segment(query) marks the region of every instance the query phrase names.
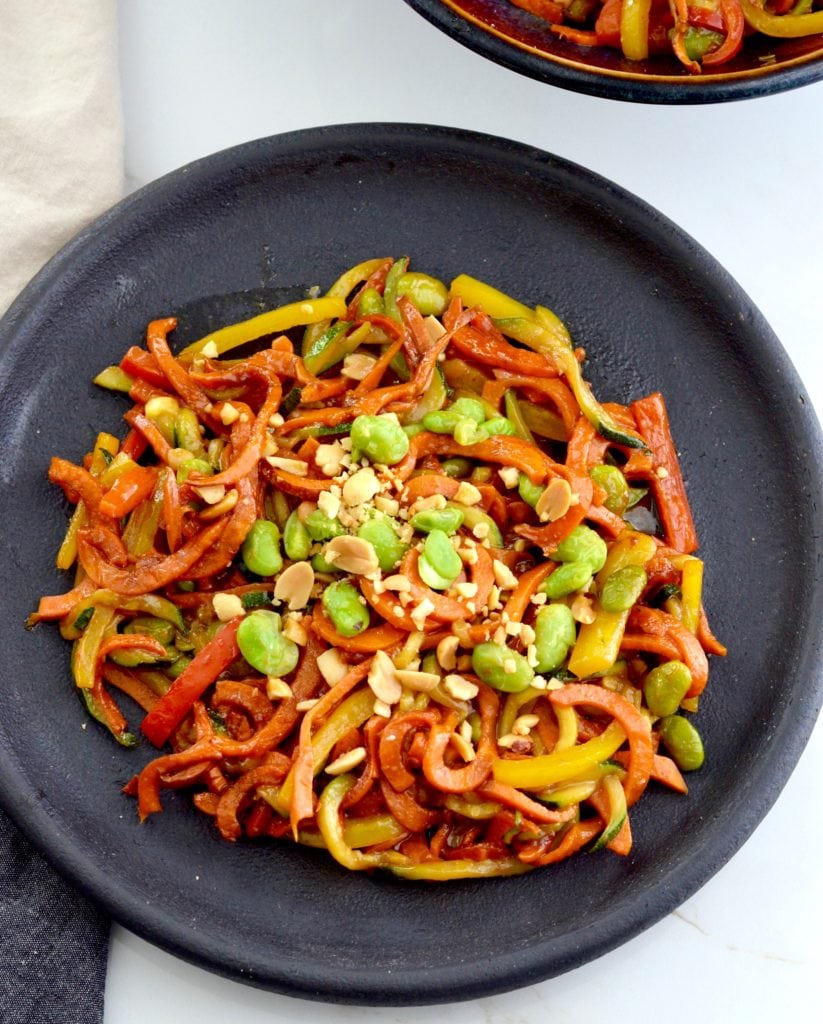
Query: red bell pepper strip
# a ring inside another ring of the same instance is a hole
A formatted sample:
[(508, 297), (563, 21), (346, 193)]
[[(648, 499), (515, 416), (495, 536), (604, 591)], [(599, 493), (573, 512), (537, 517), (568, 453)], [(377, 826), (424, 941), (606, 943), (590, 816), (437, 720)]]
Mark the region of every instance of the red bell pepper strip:
[(137, 465), (119, 476), (101, 498), (99, 505), (99, 513), (117, 520), (132, 511), (153, 492), (156, 482), (156, 472), (150, 468)]
[(237, 630), (243, 618), (239, 616), (227, 623), (216, 635), (193, 659), (141, 723), (141, 731), (155, 746), (160, 747), (164, 744), (190, 711), (194, 703), (228, 666), (238, 657), (239, 651), (236, 638)]
[(635, 416), (638, 428), (652, 452), (655, 471), (650, 478), (650, 485), (661, 520), (667, 545), (687, 554), (697, 549), (698, 541), (675, 446), (672, 437), (663, 396), (657, 392), (631, 404), (631, 409)]
[(703, 57), (702, 62), (703, 66), (719, 65), (735, 57), (741, 48), (746, 23), (739, 0), (720, 0), (720, 8), (723, 17), (725, 40), (715, 51), (710, 52)]

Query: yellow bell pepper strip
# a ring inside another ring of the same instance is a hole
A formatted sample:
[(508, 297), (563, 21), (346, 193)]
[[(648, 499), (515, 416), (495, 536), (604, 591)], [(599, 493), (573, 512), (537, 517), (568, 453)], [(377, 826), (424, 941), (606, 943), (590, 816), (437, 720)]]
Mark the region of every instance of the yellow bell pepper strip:
[(617, 423), (594, 397), (588, 384), (583, 379), (568, 330), (556, 315), (545, 307), (538, 306), (533, 310), (492, 287), (465, 275), (460, 275), (451, 283), (451, 291), (469, 305), (481, 305), (502, 333), (549, 357), (566, 379), (575, 396), (582, 411), (603, 437), (631, 448), (645, 448), (643, 440)]
[(679, 565), (682, 574), (681, 583), (681, 604), (680, 619), (684, 626), (692, 633), (696, 633), (699, 626), (704, 568), (704, 563), (699, 559), (693, 556), (672, 559), (674, 565)]
[(620, 38), (621, 48), (625, 57), (631, 60), (646, 60), (649, 55), (649, 21), (651, 6), (651, 0), (623, 0), (621, 11), (620, 26)]
[(585, 742), (560, 751), (518, 760), (498, 758), (493, 762), (492, 771), (495, 780), (520, 789), (539, 791), (548, 787), (578, 779), (596, 771), (601, 763), (611, 757), (626, 741), (626, 733), (617, 722), (612, 722), (602, 734)]
[(141, 723), (141, 731), (157, 747), (163, 746), (191, 709), (194, 703), (228, 666), (238, 657), (239, 651), (236, 637), (238, 626), (243, 619), (239, 616), (226, 623), (210, 642), (201, 649)]
[(211, 333), (184, 348), (177, 358), (188, 362), (208, 344), (212, 342), (218, 356), (246, 343), (271, 334), (280, 334), (292, 328), (323, 320), (343, 317), (346, 312), (346, 305), (343, 299), (336, 297), (323, 297), (315, 299), (307, 299), (281, 306), (244, 321), (229, 325)]
[[(654, 752), (649, 719), (625, 697), (598, 685), (583, 683), (573, 683), (551, 692), (550, 699), (554, 707), (583, 705), (612, 715), (617, 726), (628, 740), (630, 753), (626, 776), (623, 782), (627, 804), (630, 808), (642, 794), (648, 784), (653, 766)], [(572, 754), (576, 747), (567, 754)], [(612, 728), (611, 724), (606, 731)]]
[[(581, 625), (568, 665), (569, 671), (581, 679), (606, 671), (617, 660), (622, 639), (630, 611), (609, 612), (597, 604), (595, 608), (595, 620)], [(604, 565), (597, 577), (598, 590), (614, 571), (630, 566), (645, 566), (656, 554), (657, 546), (652, 536), (625, 529), (612, 547)]]
[(818, 33), (823, 33), (823, 10), (810, 13), (794, 15), (790, 14), (782, 15), (773, 15), (748, 0), (740, 0), (745, 19), (752, 28), (768, 36), (780, 38), (797, 38)]
[(340, 812), (341, 804), (346, 794), (356, 781), (353, 775), (345, 774), (332, 779), (325, 788), (320, 797), (317, 815), (317, 823), (327, 849), (341, 865), (351, 870), (364, 870), (383, 866), (386, 861), (386, 854), (364, 854), (353, 848), (347, 843)]

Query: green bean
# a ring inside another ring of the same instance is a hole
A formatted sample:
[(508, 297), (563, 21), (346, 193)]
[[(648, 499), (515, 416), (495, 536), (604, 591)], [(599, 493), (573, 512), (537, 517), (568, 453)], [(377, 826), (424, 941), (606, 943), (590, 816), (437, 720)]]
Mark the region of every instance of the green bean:
[(623, 473), (615, 466), (603, 464), (592, 467), (589, 474), (592, 480), (606, 491), (606, 498), (604, 503), (607, 509), (621, 516), (627, 508), (629, 503), (629, 486)]
[(260, 609), (250, 613), (241, 622), (237, 631), (237, 644), (244, 659), (256, 670), (266, 675), (278, 677), (286, 676), (296, 667), (299, 660), (299, 647), (281, 633), (281, 618), (277, 613)]
[(524, 656), (504, 646), (491, 642), (486, 642), (475, 647), (472, 653), (472, 666), (475, 673), (481, 680), (493, 688), (505, 692), (516, 693), (525, 690), (534, 678), (534, 671)]
[(560, 666), (567, 658), (569, 649), (576, 639), (576, 625), (571, 610), (564, 604), (547, 604), (537, 612), (534, 625), (537, 662), (535, 668), (538, 673), (550, 673)]
[(689, 720), (679, 715), (671, 715), (662, 719), (659, 728), (660, 736), (664, 746), (679, 768), (684, 771), (691, 771), (700, 768), (704, 760), (704, 747), (698, 731)]
[(361, 317), (383, 314), (384, 310), (383, 297), (374, 287), (366, 287), (360, 295), (358, 302), (358, 315)]
[(607, 546), (604, 540), (592, 529), (586, 526), (579, 525), (561, 542), (551, 556), (555, 560), (565, 562), (583, 561), (589, 565), (592, 574), (598, 573), (605, 563), (607, 555)]
[(406, 272), (397, 280), (397, 295), (409, 297), (423, 316), (432, 315), (439, 316), (445, 311), (448, 301), (448, 291), (445, 285), (437, 279), (427, 274), (416, 272)]
[(174, 425), (176, 441), (177, 446), (187, 450), (197, 457), (205, 457), (205, 450), (198, 418), (196, 414), (192, 409), (185, 407), (179, 410), (175, 418)]
[(616, 570), (608, 576), (602, 586), (599, 597), (601, 607), (608, 612), (621, 612), (629, 610), (640, 597), (648, 581), (647, 574), (641, 566), (633, 566), (629, 565)]
[(193, 458), (183, 462), (177, 470), (176, 477), (178, 484), (183, 483), (191, 473), (196, 473), (204, 475), (212, 475), (214, 470), (211, 464), (203, 459), (199, 458)]
[(313, 541), (319, 542), (329, 540), (342, 535), (346, 532), (337, 519), (332, 519), (319, 508), (311, 511), (303, 522), (304, 527)]
[(301, 520), (296, 509), (287, 518), (283, 531), (283, 544), (286, 555), (290, 560), (297, 561), (305, 560), (309, 558), (312, 543), (311, 536)]
[(448, 506), (442, 509), (428, 509), (418, 512), (410, 521), (413, 528), (420, 532), (429, 533), (433, 530), (438, 529), (449, 535), (454, 534), (460, 527), (464, 520), (464, 511), (454, 506)]
[(518, 492), (521, 499), (534, 508), (544, 491), (544, 487), (533, 483), (526, 474), (521, 473), (519, 477), (518, 488)]
[(549, 598), (554, 599), (562, 597), (585, 588), (591, 579), (592, 575), (590, 564), (584, 561), (576, 561), (562, 564), (547, 578), (540, 588), (542, 592), (547, 594)]
[(464, 396), (458, 398), (453, 402), (448, 411), (454, 414), (460, 419), (469, 419), (473, 421), (478, 425), (482, 425), (486, 420), (486, 408), (481, 400)]
[(384, 571), (389, 571), (395, 568), (402, 558), (406, 551), (408, 546), (401, 541), (390, 519), (384, 515), (376, 515), (360, 526), (357, 533), (358, 537), (369, 542), (373, 547), (377, 556), (380, 569)]
[(176, 631), (175, 627), (171, 622), (151, 616), (137, 616), (123, 627), (123, 632), (129, 634), (137, 634), (150, 636), (165, 646), (172, 644), (175, 638)]
[(241, 550), (241, 557), (247, 569), (256, 575), (269, 577), (273, 576), (282, 569), (283, 563), (280, 547), (280, 531), (275, 523), (265, 519), (258, 519), (252, 525), (243, 543)]
[(388, 465), (393, 465), (401, 461), (409, 451), (409, 439), (396, 418), (389, 413), (375, 416), (363, 415), (356, 418), (352, 424), (351, 433), (353, 462), (360, 457), (360, 453), (373, 462)]
[(646, 676), (643, 689), (647, 707), (652, 714), (664, 718), (675, 714), (691, 685), (692, 679), (690, 669), (680, 660), (671, 660), (651, 669)]
[(445, 531), (435, 528), (429, 532), (424, 543), (422, 555), (438, 575), (452, 583), (462, 571), (462, 562)]
[(460, 478), (468, 476), (472, 470), (472, 465), (471, 461), (462, 457), (452, 457), (444, 460), (441, 465), (441, 469), (444, 474), (453, 478)]
[(345, 637), (353, 637), (368, 628), (370, 618), (368, 610), (361, 601), (360, 594), (356, 587), (347, 580), (340, 580), (330, 584), (323, 590), (322, 605), (337, 631)]

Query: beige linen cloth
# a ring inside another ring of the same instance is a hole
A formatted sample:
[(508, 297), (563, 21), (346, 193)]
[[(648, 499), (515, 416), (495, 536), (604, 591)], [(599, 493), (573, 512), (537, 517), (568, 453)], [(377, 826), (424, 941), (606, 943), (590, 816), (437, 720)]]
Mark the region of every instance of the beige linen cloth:
[[(122, 129), (117, 72), (116, 8), (113, 0), (0, 0), (0, 315), (48, 259), (81, 228), (120, 198), (122, 189)], [(107, 917), (64, 882), (30, 846), (6, 815), (0, 810), (0, 1020), (5, 1024), (102, 1024), (109, 926)]]
[(51, 256), (82, 227), (121, 197), (123, 176), (123, 136), (117, 68), (117, 29), (115, 0), (0, 0), (0, 314)]

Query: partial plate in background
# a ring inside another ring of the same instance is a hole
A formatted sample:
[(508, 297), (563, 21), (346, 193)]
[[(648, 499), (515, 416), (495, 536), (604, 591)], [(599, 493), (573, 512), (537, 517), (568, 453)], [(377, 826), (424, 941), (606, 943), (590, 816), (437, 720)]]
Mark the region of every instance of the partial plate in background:
[(547, 22), (505, 0), (405, 0), (409, 5), (453, 39), (496, 63), (534, 79), (575, 91), (605, 98), (637, 102), (671, 104), (715, 103), (764, 96), (807, 85), (823, 78), (823, 35), (778, 39), (758, 34), (746, 37), (740, 53), (732, 60), (715, 69), (692, 75), (673, 55), (654, 55), (643, 61), (628, 61), (617, 48), (579, 46), (553, 33)]

